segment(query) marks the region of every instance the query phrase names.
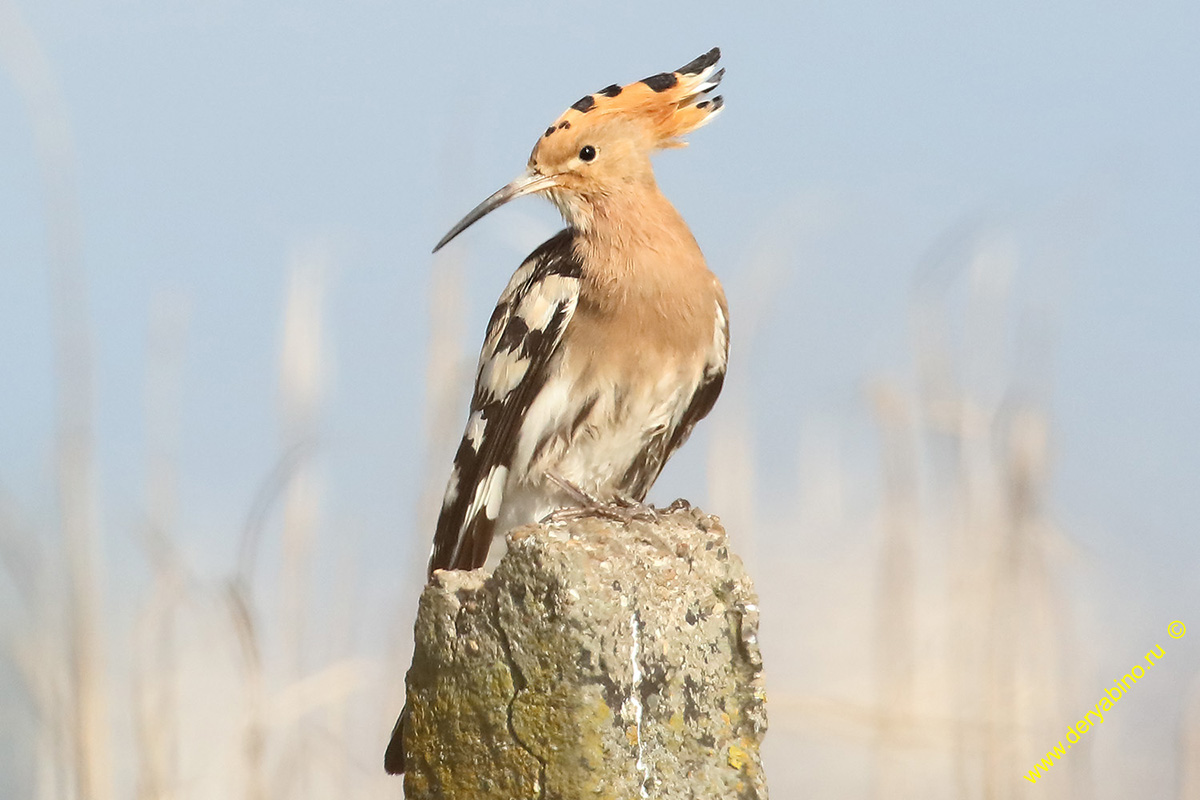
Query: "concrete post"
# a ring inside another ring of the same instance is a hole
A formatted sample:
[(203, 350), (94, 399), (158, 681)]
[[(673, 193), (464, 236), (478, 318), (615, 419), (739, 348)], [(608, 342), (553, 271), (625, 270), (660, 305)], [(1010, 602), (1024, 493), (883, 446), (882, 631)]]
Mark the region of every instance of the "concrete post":
[(657, 521), (624, 523), (597, 518), (523, 528), (510, 535), (508, 551), (492, 576), (483, 571), (439, 573), (422, 595), (415, 631), (416, 647), (408, 684), (406, 797), (410, 800), (633, 798), (767, 798), (758, 747), (767, 727), (755, 593), (718, 520), (694, 509), (664, 513)]

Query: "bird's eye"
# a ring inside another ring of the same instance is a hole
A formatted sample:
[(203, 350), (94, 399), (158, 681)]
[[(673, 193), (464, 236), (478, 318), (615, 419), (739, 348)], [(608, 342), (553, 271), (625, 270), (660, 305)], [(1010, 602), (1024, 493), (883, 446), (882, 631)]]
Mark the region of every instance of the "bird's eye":
[(579, 158), (586, 162), (592, 161), (596, 156), (596, 149), (590, 145), (586, 145), (579, 151)]

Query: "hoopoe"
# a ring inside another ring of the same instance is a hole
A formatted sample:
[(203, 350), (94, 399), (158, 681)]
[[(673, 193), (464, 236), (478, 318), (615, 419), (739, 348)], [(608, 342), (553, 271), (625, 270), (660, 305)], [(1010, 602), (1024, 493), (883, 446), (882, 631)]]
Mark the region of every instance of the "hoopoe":
[[(673, 72), (661, 73), (624, 86), (613, 84), (576, 102), (538, 138), (525, 172), (470, 211), (434, 248), (434, 253), (490, 211), (522, 195), (543, 193), (557, 206), (568, 226), (536, 249), (514, 273), (491, 316), (479, 361), (466, 429), (457, 451), (437, 525), (428, 571), (478, 568), (486, 563), (493, 538), (567, 508), (637, 510), (666, 462), (713, 407), (723, 383), (728, 351), (728, 316), (724, 293), (682, 217), (658, 189), (649, 159), (654, 150), (683, 146), (682, 137), (711, 120), (723, 107), (723, 97), (710, 95), (725, 71), (715, 69), (721, 52), (715, 48)], [(407, 708), (397, 723), (385, 757), (385, 768), (394, 775), (404, 771), (403, 730)]]

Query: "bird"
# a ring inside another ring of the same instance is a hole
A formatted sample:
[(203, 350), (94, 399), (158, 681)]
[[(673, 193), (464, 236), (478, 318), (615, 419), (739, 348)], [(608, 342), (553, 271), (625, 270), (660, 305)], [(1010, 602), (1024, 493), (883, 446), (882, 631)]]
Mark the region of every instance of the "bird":
[[(539, 136), (523, 173), (476, 206), (436, 244), (435, 253), (485, 215), (520, 196), (545, 195), (559, 210), (567, 226), (533, 251), (512, 275), (489, 320), (477, 368), (466, 428), (455, 454), (435, 533), (427, 571), (476, 569), (486, 564), (494, 541), (518, 526), (565, 514), (631, 516), (647, 512), (644, 499), (667, 461), (714, 406), (724, 382), (729, 348), (728, 306), (720, 281), (709, 269), (694, 235), (656, 183), (650, 157), (657, 150), (684, 146), (683, 137), (712, 120), (724, 107), (723, 97), (712, 94), (724, 75), (717, 47), (679, 68), (624, 85), (612, 84), (575, 102)], [(385, 755), (385, 769), (394, 775), (404, 772), (407, 706), (397, 722)]]

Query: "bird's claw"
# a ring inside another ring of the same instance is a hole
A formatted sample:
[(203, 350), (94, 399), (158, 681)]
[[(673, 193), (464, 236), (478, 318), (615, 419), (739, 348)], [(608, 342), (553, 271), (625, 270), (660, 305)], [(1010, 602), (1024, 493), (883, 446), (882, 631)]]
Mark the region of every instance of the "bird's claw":
[(663, 510), (662, 513), (673, 513), (683, 511), (690, 511), (693, 507), (689, 501), (683, 498), (678, 498)]
[(588, 517), (597, 517), (628, 524), (633, 521), (653, 522), (659, 520), (660, 512), (652, 506), (630, 498), (619, 495), (608, 501), (598, 499), (572, 482), (553, 473), (548, 473), (547, 477), (574, 500), (576, 505), (557, 509), (546, 516), (542, 522), (559, 522), (576, 520)]

